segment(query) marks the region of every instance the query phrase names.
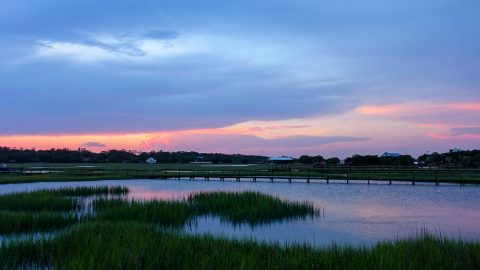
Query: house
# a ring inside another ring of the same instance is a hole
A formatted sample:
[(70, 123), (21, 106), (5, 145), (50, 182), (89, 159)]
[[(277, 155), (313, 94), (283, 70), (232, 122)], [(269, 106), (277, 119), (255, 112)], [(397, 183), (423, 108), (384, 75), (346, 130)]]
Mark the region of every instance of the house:
[(455, 148), (449, 150), (450, 154), (451, 153), (463, 152), (465, 150), (460, 149), (455, 147)]
[(270, 157), (268, 161), (268, 167), (269, 171), (273, 170), (290, 171), (292, 170), (292, 164), (294, 163), (295, 159), (291, 157), (287, 156), (282, 156), (280, 157)]
[(151, 157), (147, 159), (146, 162), (148, 164), (156, 164), (157, 162), (157, 160)]
[(382, 157), (400, 157), (400, 154), (398, 153), (385, 152), (385, 153), (380, 156)]

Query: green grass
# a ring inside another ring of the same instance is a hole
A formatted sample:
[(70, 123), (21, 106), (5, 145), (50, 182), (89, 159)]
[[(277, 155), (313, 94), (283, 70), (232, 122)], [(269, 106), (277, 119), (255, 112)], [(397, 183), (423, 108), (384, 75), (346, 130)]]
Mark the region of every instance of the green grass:
[(74, 199), (60, 196), (54, 194), (47, 191), (37, 191), (39, 192), (23, 193), (16, 193), (4, 195), (0, 196), (0, 210), (15, 211), (73, 211), (79, 207), (79, 201)]
[[(76, 201), (71, 197), (105, 194), (125, 194), (129, 190), (121, 187), (96, 187), (38, 191), (34, 192), (3, 195), (0, 199), (6, 209), (0, 210), (0, 233), (40, 232), (72, 227), (61, 231), (55, 236), (43, 239), (27, 238), (14, 238), (3, 241), (0, 247), (0, 269), (181, 269), (480, 269), (480, 242), (473, 243), (443, 239), (424, 234), (414, 239), (400, 240), (380, 243), (372, 247), (343, 247), (335, 246), (319, 249), (306, 245), (286, 245), (261, 243), (250, 240), (231, 240), (205, 235), (186, 235), (177, 230), (161, 230), (166, 227), (179, 228), (199, 215), (215, 215), (230, 222), (255, 224), (290, 218), (305, 217), (316, 213), (312, 204), (287, 201), (256, 192), (208, 192), (196, 193), (181, 201), (130, 201), (118, 199), (96, 198), (93, 204), (94, 214), (83, 218), (77, 218), (76, 211), (63, 212), (63, 201), (57, 202), (53, 198)], [(10, 205), (6, 198), (15, 200)]]
[(193, 236), (172, 232), (163, 232), (150, 225), (130, 223), (100, 223), (96, 222), (81, 225), (56, 237), (44, 240), (15, 240), (3, 243), (0, 249), (0, 268), (6, 269), (21, 268), (39, 268), (46, 267), (56, 269), (463, 269), (478, 269), (480, 265), (480, 244), (441, 239), (427, 235), (423, 235), (415, 239), (399, 240), (377, 244), (371, 248), (359, 247), (345, 247), (333, 246), (321, 249), (317, 249), (304, 245), (283, 246), (276, 244), (268, 244), (245, 240), (229, 240), (205, 235)]
[(188, 222), (199, 216), (206, 215), (218, 216), (224, 220), (236, 224), (247, 223), (253, 226), (264, 223), (269, 223), (281, 220), (299, 218), (303, 218), (317, 214), (317, 212), (312, 204), (305, 202), (296, 202), (284, 201), (279, 198), (267, 195), (257, 192), (224, 192), (216, 191), (214, 192), (202, 192), (191, 195), (185, 200), (181, 201), (128, 201), (120, 199), (113, 200), (109, 199), (98, 199), (94, 201), (93, 205), (98, 217), (100, 220), (121, 221), (138, 221), (155, 223), (159, 225), (170, 227), (182, 227)]
[(112, 200), (108, 199), (98, 199), (94, 201), (93, 205), (99, 220), (122, 221), (139, 221), (153, 223), (167, 227), (173, 227), (177, 228), (181, 227), (194, 217), (195, 211), (190, 205), (185, 202), (167, 201), (127, 201), (119, 199)]
[[(247, 223), (252, 226), (286, 219), (301, 218), (315, 215), (316, 211), (311, 203), (303, 202), (297, 202), (285, 201), (275, 197), (255, 192), (203, 192), (194, 194), (181, 201), (161, 201), (155, 200), (151, 201), (127, 200), (120, 198), (95, 198), (93, 202), (93, 218), (102, 221), (140, 221), (173, 228), (181, 228), (198, 217), (204, 215), (217, 216), (224, 220), (234, 224)], [(57, 228), (54, 221), (58, 221), (58, 227), (64, 227), (73, 223), (71, 216), (81, 210), (83, 201), (77, 196), (86, 196), (112, 194), (126, 194), (129, 190), (124, 187), (78, 187), (53, 190), (45, 190), (8, 194), (0, 196), (0, 218), (0, 227), (6, 233), (52, 229)], [(7, 230), (10, 222), (17, 224), (11, 231)], [(53, 222), (48, 222), (50, 217)], [(67, 215), (63, 215), (66, 211)]]
[(87, 187), (82, 187), (66, 188), (46, 190), (46, 192), (56, 195), (67, 196), (81, 196), (104, 195), (123, 195), (129, 192), (128, 188), (121, 186), (110, 186), (112, 187), (104, 186), (99, 187), (95, 186), (85, 186)]
[(235, 224), (247, 222), (252, 225), (267, 223), (278, 220), (307, 217), (315, 215), (316, 212), (312, 204), (305, 202), (294, 202), (281, 200), (280, 198), (274, 197), (258, 192), (222, 192), (216, 191), (214, 192), (206, 192), (196, 193), (189, 196), (188, 200), (199, 214), (207, 214), (219, 216), (223, 219)]
[(0, 196), (0, 234), (4, 234), (28, 232), (33, 232), (60, 229), (82, 221), (85, 218), (78, 218), (77, 212), (82, 208), (83, 203), (80, 197), (84, 197), (96, 195), (110, 195), (114, 194), (119, 195), (128, 193), (128, 189), (120, 186), (107, 187), (106, 185), (101, 187), (80, 187), (56, 189), (47, 189), (30, 192), (25, 192), (6, 194)]
[(47, 189), (30, 192), (25, 192), (6, 194), (0, 196), (0, 210), (17, 211), (73, 211), (81, 206), (81, 200), (72, 197), (115, 194), (124, 194), (128, 193), (128, 189), (120, 186), (116, 186), (114, 187), (80, 187), (56, 189)]
[(45, 212), (45, 211), (33, 213), (29, 212), (7, 211), (0, 211), (0, 234), (6, 234), (30, 232), (37, 232), (61, 229), (74, 224), (78, 222), (79, 220), (73, 213), (67, 214), (51, 212)]

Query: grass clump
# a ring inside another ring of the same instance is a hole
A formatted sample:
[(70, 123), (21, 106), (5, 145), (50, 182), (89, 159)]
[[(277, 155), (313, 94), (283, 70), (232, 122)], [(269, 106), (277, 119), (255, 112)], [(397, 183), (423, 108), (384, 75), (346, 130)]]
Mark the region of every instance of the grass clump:
[(118, 186), (114, 187), (108, 187), (83, 187), (56, 189), (49, 189), (30, 192), (13, 193), (0, 196), (0, 234), (4, 234), (30, 232), (35, 232), (59, 229), (66, 227), (79, 222), (87, 218), (79, 218), (79, 211), (82, 210), (83, 204), (82, 197), (98, 195), (105, 195), (124, 194), (128, 192), (127, 188)]
[(318, 249), (303, 245), (281, 246), (277, 244), (268, 244), (242, 240), (230, 240), (212, 237), (207, 235), (193, 236), (172, 232), (163, 232), (150, 225), (129, 223), (100, 223), (96, 222), (81, 225), (54, 238), (39, 241), (27, 240), (15, 240), (2, 244), (0, 251), (1, 268), (8, 269), (30, 266), (38, 266), (56, 269), (478, 269), (480, 261), (480, 244), (440, 239), (428, 235), (424, 235), (416, 239), (400, 240), (381, 243), (369, 248), (340, 247), (336, 246)]
[(121, 186), (114, 186), (108, 187), (110, 186), (91, 187), (87, 186), (85, 187), (65, 188), (59, 189), (47, 190), (53, 194), (64, 196), (82, 196), (105, 195), (123, 195), (128, 194), (129, 190), (127, 187)]
[(79, 206), (78, 201), (71, 198), (62, 197), (55, 194), (49, 191), (44, 190), (40, 191), (19, 193), (14, 193), (0, 196), (0, 210), (15, 211), (70, 211), (74, 210)]
[(36, 212), (38, 213), (24, 212), (0, 211), (0, 234), (22, 233), (36, 231), (46, 231), (64, 228), (78, 222), (78, 218), (73, 214), (66, 214), (51, 212)]
[(170, 201), (128, 201), (120, 199), (98, 199), (93, 202), (93, 207), (97, 214), (97, 218), (101, 220), (120, 221), (134, 221), (154, 223), (168, 227), (181, 227), (189, 220), (194, 217), (194, 209), (184, 202)]
[(160, 225), (174, 227), (180, 227), (184, 225), (189, 221), (198, 216), (207, 215), (219, 216), (220, 218), (235, 224), (246, 223), (254, 225), (285, 219), (302, 218), (316, 214), (313, 204), (286, 201), (262, 193), (249, 191), (245, 192), (220, 192), (204, 192), (191, 195), (185, 200), (181, 201), (127, 201), (120, 199), (98, 199), (94, 201), (93, 205), (98, 217), (103, 220), (152, 222)]
[(313, 204), (305, 202), (294, 202), (282, 200), (280, 198), (271, 196), (257, 192), (250, 191), (238, 192), (222, 192), (217, 191), (213, 192), (203, 192), (190, 195), (187, 200), (192, 206), (198, 214), (205, 214), (216, 215), (235, 224), (247, 222), (252, 225), (266, 223), (278, 220), (298, 218), (310, 216), (317, 214)]
[(47, 189), (30, 192), (13, 193), (0, 196), (0, 210), (17, 211), (74, 211), (81, 205), (81, 201), (70, 197), (81, 197), (97, 195), (116, 195), (128, 193), (128, 188), (120, 186), (109, 187), (106, 186), (102, 187), (80, 187), (56, 189)]

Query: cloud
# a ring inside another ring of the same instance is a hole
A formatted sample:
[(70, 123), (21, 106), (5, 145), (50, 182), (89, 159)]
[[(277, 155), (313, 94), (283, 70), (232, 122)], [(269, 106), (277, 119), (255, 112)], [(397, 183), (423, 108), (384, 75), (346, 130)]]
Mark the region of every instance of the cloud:
[(177, 133), (170, 137), (153, 137), (141, 147), (143, 148), (168, 150), (172, 151), (177, 150), (191, 150), (203, 152), (243, 153), (267, 154), (265, 153), (288, 154), (297, 155), (301, 153), (320, 151), (319, 147), (329, 144), (364, 141), (369, 140), (369, 138), (363, 137), (335, 136), (291, 136), (273, 139), (267, 139), (252, 135), (228, 134), (219, 134)]
[[(227, 2), (218, 0), (192, 1), (111, 1), (53, 0), (37, 1), (19, 0), (0, 5), (0, 44), (0, 99), (7, 100), (0, 107), (0, 134), (55, 134), (130, 133), (219, 128), (250, 121), (266, 121), (329, 117), (340, 129), (345, 125), (336, 118), (352, 112), (359, 113), (372, 133), (391, 135), (388, 129), (374, 126), (380, 118), (393, 123), (411, 123), (444, 126), (440, 133), (449, 134), (448, 127), (478, 127), (480, 72), (479, 56), (480, 35), (478, 11), (480, 2), (471, 1), (463, 6), (452, 0), (440, 1), (389, 1), (381, 5), (350, 0), (314, 2), (305, 0), (294, 1), (252, 0)], [(319, 135), (319, 131), (304, 127), (289, 132), (306, 136)], [(270, 134), (281, 136), (286, 128), (271, 125)], [(330, 135), (359, 136), (356, 130)], [(426, 134), (405, 129), (405, 133), (413, 137)]]
[(143, 37), (148, 39), (161, 40), (169, 40), (177, 38), (179, 35), (179, 33), (175, 31), (161, 30), (152, 30), (140, 35)]
[(170, 42), (178, 37), (180, 33), (173, 31), (154, 30), (138, 34), (124, 33), (116, 35), (106, 34), (99, 34), (89, 35), (74, 33), (61, 36), (55, 39), (40, 40), (36, 41), (39, 45), (35, 57), (69, 57), (76, 61), (89, 63), (110, 60), (116, 60), (120, 61), (133, 60), (154, 55), (165, 55), (179, 50), (177, 45), (173, 46)]
[(480, 135), (480, 127), (458, 127), (456, 128), (452, 128), (451, 130), (453, 134), (458, 135)]
[(96, 142), (87, 142), (83, 144), (82, 143), (82, 147), (93, 148), (102, 148), (106, 147), (106, 145), (102, 143)]

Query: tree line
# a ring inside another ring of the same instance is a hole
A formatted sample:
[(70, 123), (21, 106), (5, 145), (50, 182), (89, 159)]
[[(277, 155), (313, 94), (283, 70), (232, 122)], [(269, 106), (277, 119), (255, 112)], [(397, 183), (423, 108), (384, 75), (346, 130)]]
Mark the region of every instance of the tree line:
[(250, 164), (265, 163), (269, 158), (265, 156), (234, 154), (208, 153), (189, 152), (183, 151), (174, 152), (156, 151), (139, 153), (134, 151), (124, 150), (110, 150), (97, 153), (84, 149), (70, 150), (72, 149), (51, 149), (47, 150), (25, 149), (21, 149), (4, 147), (0, 147), (0, 162), (5, 163), (10, 163), (14, 162), (21, 163), (36, 163), (40, 162), (47, 163), (144, 163), (148, 158), (152, 158), (156, 159), (158, 163), (179, 163), (202, 162), (220, 163), (241, 164)]
[(421, 166), (453, 166), (463, 168), (480, 168), (480, 150), (468, 150), (466, 151), (451, 151), (444, 153), (434, 152), (430, 154), (423, 154), (416, 159), (409, 155), (389, 156), (367, 155), (360, 155), (356, 154), (345, 159), (342, 164), (341, 159), (334, 157), (327, 159), (320, 155), (314, 156), (302, 155), (297, 161), (303, 164), (337, 165), (343, 164), (348, 166), (412, 166), (416, 165)]
[[(47, 163), (144, 163), (148, 158), (152, 158), (156, 159), (158, 163), (178, 163), (205, 162), (231, 164), (259, 164), (268, 162), (268, 157), (257, 155), (229, 154), (215, 153), (200, 153), (192, 151), (186, 151), (168, 152), (164, 151), (138, 152), (126, 150), (110, 150), (97, 153), (84, 149), (80, 148), (76, 150), (66, 149), (55, 149), (43, 150), (0, 147), (0, 163), (7, 163), (15, 162), (22, 163), (36, 163), (40, 162)], [(468, 151), (452, 151), (445, 153), (440, 153), (434, 152), (430, 154), (423, 154), (416, 159), (409, 155), (402, 155), (394, 157), (390, 156), (366, 155), (354, 155), (347, 158), (342, 162), (338, 157), (325, 158), (320, 155), (308, 156), (310, 155), (302, 155), (295, 161), (304, 164), (310, 164), (314, 166), (334, 165), (338, 165), (342, 164), (350, 166), (411, 166), (415, 165), (424, 166), (438, 166), (451, 165), (464, 168), (476, 168), (480, 167), (480, 150), (470, 150)]]

